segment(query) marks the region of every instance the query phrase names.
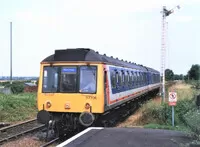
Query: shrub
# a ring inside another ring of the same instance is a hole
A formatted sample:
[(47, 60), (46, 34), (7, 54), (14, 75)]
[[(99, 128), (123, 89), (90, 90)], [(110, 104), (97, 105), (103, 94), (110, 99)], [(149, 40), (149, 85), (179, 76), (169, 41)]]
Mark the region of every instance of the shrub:
[(146, 123), (148, 123), (146, 124), (151, 123), (166, 124), (168, 117), (169, 113), (168, 114), (169, 110), (167, 109), (169, 109), (166, 104), (161, 104), (163, 105), (158, 104), (151, 100), (151, 101), (145, 104), (144, 105), (142, 108), (142, 117), (140, 118), (140, 122)]
[(13, 82), (12, 84), (8, 83), (5, 85), (5, 87), (10, 88), (11, 88), (12, 93), (14, 94), (18, 94), (23, 92), (24, 90), (24, 83), (20, 82)]
[[(178, 101), (177, 100), (177, 104), (174, 108), (175, 112), (174, 120), (175, 118), (175, 126), (174, 128), (176, 129), (180, 127), (182, 128), (186, 128), (188, 130), (192, 131), (194, 136), (196, 137), (200, 137), (199, 135), (200, 133), (200, 110), (197, 110), (197, 108), (196, 103), (195, 105), (196, 99), (194, 98), (189, 98), (191, 99), (185, 98)], [(144, 123), (139, 125), (144, 125), (151, 128), (171, 129), (171, 127), (165, 127), (167, 126), (171, 126), (172, 124), (172, 109), (167, 103), (161, 104), (161, 105), (152, 100), (144, 105), (141, 110), (142, 111), (142, 115), (140, 119), (140, 122)]]
[(197, 111), (192, 111), (192, 110), (188, 112), (183, 116), (183, 120), (184, 119), (186, 125), (191, 128), (191, 129), (196, 135), (197, 137), (200, 133), (200, 124), (199, 126), (200, 122), (200, 113), (196, 110)]

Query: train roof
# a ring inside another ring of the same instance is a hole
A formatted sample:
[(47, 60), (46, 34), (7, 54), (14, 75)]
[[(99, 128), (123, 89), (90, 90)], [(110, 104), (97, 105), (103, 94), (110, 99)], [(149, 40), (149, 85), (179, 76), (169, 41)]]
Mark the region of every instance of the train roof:
[(138, 69), (154, 72), (159, 72), (151, 68), (136, 64), (136, 63), (124, 61), (117, 58), (109, 57), (105, 55), (107, 54), (102, 55), (92, 49), (88, 48), (75, 48), (70, 49), (60, 50), (55, 50), (55, 52), (54, 54), (49, 56), (42, 61), (43, 62), (59, 62), (66, 61), (70, 62), (77, 61), (86, 61), (99, 62), (103, 62), (112, 64), (120, 66), (128, 67)]
[(160, 74), (158, 73), (160, 72), (152, 68), (147, 67), (148, 71), (156, 73)]

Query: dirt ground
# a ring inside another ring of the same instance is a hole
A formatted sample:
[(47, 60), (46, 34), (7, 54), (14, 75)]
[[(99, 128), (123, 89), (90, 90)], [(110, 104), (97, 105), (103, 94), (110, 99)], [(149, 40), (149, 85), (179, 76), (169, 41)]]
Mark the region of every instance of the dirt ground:
[(9, 142), (2, 145), (1, 147), (38, 147), (44, 143), (31, 136), (27, 136), (25, 137), (21, 137), (20, 139)]

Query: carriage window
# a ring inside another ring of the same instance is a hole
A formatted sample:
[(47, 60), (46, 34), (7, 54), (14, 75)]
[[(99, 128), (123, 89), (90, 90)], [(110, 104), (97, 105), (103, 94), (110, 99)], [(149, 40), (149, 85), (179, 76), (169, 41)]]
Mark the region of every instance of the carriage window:
[(116, 83), (117, 85), (119, 81), (119, 77), (118, 72), (115, 73), (116, 77)]
[(140, 79), (140, 85), (142, 85), (142, 73), (141, 72), (139, 73)]
[(129, 87), (132, 87), (133, 83), (132, 85), (133, 81), (132, 79), (133, 77), (131, 71), (129, 74)]
[(141, 77), (139, 72), (137, 72), (138, 78), (138, 86), (142, 85), (141, 84)]
[(43, 81), (42, 88), (43, 92), (57, 92), (58, 88), (58, 67), (44, 67), (43, 76)]
[(63, 67), (61, 68), (61, 72), (60, 87), (60, 91), (63, 92), (75, 92), (76, 90), (77, 83), (76, 85), (77, 77), (77, 71), (76, 67)]
[(130, 74), (131, 78), (130, 82), (130, 86), (134, 88), (135, 83), (134, 80), (134, 73), (132, 71)]
[(144, 81), (145, 81), (144, 77), (144, 73), (142, 73), (142, 85), (144, 85)]
[(156, 84), (158, 81), (158, 75), (156, 73)]
[(116, 77), (116, 73), (114, 71), (112, 72), (111, 73), (111, 82), (112, 88), (116, 88), (116, 81), (117, 81)]
[(157, 81), (157, 74), (155, 74), (155, 84)]
[(134, 86), (134, 88), (137, 87), (137, 76), (135, 71), (133, 74)]
[(135, 72), (135, 75), (136, 87), (140, 86), (139, 85), (139, 78), (137, 72)]
[(121, 86), (122, 86), (122, 76), (121, 72), (118, 72), (117, 76), (118, 74), (118, 85)]
[(122, 75), (122, 83), (124, 83), (125, 76), (123, 72), (121, 73)]
[(122, 77), (122, 84), (124, 87), (125, 83), (125, 75), (124, 71), (121, 71)]
[(125, 85), (128, 86), (129, 84), (129, 72), (127, 72), (129, 71), (125, 72)]
[(130, 76), (128, 70), (127, 72), (127, 76), (126, 74), (127, 80), (128, 83), (130, 78), (129, 79)]
[(152, 74), (152, 81), (154, 84), (154, 74)]
[(138, 73), (138, 86), (142, 85), (141, 84), (141, 76), (139, 71)]
[(129, 80), (129, 75), (128, 71), (122, 71), (122, 76), (123, 86), (128, 86)]
[(144, 80), (145, 86), (147, 81), (146, 73), (144, 73)]

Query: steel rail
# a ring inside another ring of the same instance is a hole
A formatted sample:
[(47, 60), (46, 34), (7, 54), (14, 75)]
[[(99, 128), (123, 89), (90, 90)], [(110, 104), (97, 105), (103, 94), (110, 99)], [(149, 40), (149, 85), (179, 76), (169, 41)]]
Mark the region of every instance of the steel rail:
[(59, 140), (59, 136), (58, 138), (56, 138), (40, 146), (41, 147), (46, 147), (50, 145)]
[(4, 132), (8, 129), (9, 129), (22, 125), (27, 124), (38, 120), (35, 118), (30, 120), (29, 120), (16, 124), (15, 124), (8, 126), (0, 128), (0, 132)]
[(35, 119), (31, 119), (33, 120), (29, 120), (21, 123), (6, 127), (0, 129), (0, 144), (4, 144), (3, 143), (12, 139), (16, 139), (18, 137), (26, 134), (29, 133), (33, 132), (40, 129), (44, 128), (46, 126), (43, 124), (37, 124), (37, 120)]

